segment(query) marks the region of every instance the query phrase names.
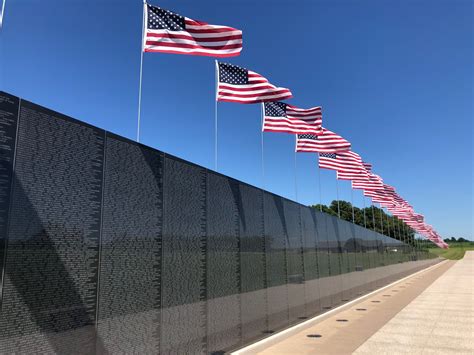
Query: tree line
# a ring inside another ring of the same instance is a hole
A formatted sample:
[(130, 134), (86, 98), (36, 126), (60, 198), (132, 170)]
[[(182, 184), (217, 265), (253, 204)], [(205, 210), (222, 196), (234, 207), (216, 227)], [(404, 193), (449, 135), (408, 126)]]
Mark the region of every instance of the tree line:
[(413, 245), (414, 241), (415, 232), (400, 219), (394, 216), (391, 216), (385, 213), (383, 209), (373, 206), (362, 208), (354, 207), (350, 202), (341, 200), (333, 200), (329, 206), (320, 204), (312, 205), (310, 207), (337, 217), (340, 209), (340, 218), (347, 221), (352, 222), (363, 227), (367, 228), (401, 241)]

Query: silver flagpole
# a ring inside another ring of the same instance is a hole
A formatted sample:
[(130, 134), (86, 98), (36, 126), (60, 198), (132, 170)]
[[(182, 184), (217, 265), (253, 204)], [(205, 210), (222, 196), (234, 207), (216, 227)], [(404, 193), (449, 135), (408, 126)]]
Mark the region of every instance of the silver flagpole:
[(218, 171), (218, 99), (217, 101), (218, 96), (218, 92), (219, 72), (218, 62), (219, 61), (215, 60), (215, 67), (216, 65), (215, 72), (216, 83), (215, 87), (216, 91), (215, 104), (215, 152), (215, 171)]
[(320, 173), (321, 169), (319, 167), (319, 152), (318, 155), (318, 178), (319, 192), (320, 208), (320, 212), (322, 212), (322, 198), (321, 181), (321, 175)]
[(384, 234), (383, 221), (383, 212), (382, 208), (380, 208), (380, 212), (381, 224), (381, 234)]
[(353, 190), (351, 185), (351, 198), (352, 214), (352, 222), (355, 223), (355, 217), (353, 197)]
[(364, 225), (365, 228), (367, 228), (366, 217), (366, 204), (365, 197), (363, 194), (363, 209), (364, 207), (363, 211)]
[[(295, 189), (295, 201), (298, 202), (298, 198), (297, 181), (297, 163), (296, 154), (296, 150), (295, 148), (294, 159), (294, 171)], [(295, 145), (296, 143), (297, 135), (295, 135)]]
[[(340, 215), (340, 210), (339, 195), (338, 182), (337, 175), (336, 176), (336, 189), (337, 197), (338, 213), (338, 217), (341, 218)], [(337, 174), (337, 172), (335, 173)]]
[(3, 20), (5, 9), (6, 0), (3, 0), (2, 5), (2, 11), (0, 17), (0, 29), (2, 28), (3, 24)]
[(387, 212), (384, 211), (385, 215), (386, 213), (387, 218), (387, 232), (389, 237), (394, 237), (391, 235), (390, 224), (390, 218), (388, 210), (387, 211)]
[(376, 231), (376, 227), (375, 214), (375, 209), (374, 204), (372, 200), (371, 198), (372, 214), (374, 232)]
[(142, 39), (141, 37), (142, 44), (141, 48), (140, 69), (139, 90), (138, 107), (137, 128), (137, 142), (141, 141), (140, 140), (140, 128), (141, 108), (142, 86), (143, 61), (144, 45), (145, 41), (144, 38), (145, 32), (146, 8), (146, 1), (144, 0), (143, 3), (143, 8), (142, 29)]
[(261, 136), (261, 153), (262, 173), (262, 189), (265, 189), (265, 178), (264, 159), (264, 130), (263, 132), (264, 126), (264, 116), (265, 112), (264, 109), (264, 104), (262, 101), (261, 106), (262, 116), (261, 123), (262, 121)]

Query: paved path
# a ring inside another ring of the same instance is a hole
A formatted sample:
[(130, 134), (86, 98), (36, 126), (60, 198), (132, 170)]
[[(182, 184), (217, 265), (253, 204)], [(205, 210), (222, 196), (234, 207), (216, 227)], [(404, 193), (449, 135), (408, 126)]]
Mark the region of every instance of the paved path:
[[(305, 326), (274, 339), (269, 339), (238, 353), (241, 354), (346, 354), (398, 354), (402, 353), (419, 354), (432, 353), (443, 354), (451, 352), (474, 354), (473, 340), (474, 304), (474, 252), (468, 252), (463, 260), (457, 262), (446, 261), (372, 294), (358, 302), (343, 306), (340, 310), (309, 323)], [(307, 337), (316, 334), (322, 337)]]
[(399, 353), (422, 354), (474, 354), (474, 251), (466, 253), (465, 257), (456, 263), (444, 274), (439, 278), (419, 296), (393, 318), (367, 341), (355, 351), (355, 354), (392, 354)]

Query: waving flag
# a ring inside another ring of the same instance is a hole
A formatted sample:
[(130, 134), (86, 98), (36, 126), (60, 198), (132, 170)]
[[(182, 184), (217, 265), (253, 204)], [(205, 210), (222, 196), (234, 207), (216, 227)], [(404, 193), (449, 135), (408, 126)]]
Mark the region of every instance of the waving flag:
[(384, 208), (387, 204), (392, 204), (393, 199), (392, 197), (386, 194), (385, 189), (381, 190), (364, 190), (363, 195), (371, 198), (373, 202), (377, 202), (383, 204), (384, 204)]
[(196, 21), (159, 7), (146, 4), (145, 9), (145, 21), (146, 27), (143, 48), (144, 52), (159, 52), (202, 56), (223, 57), (227, 57), (238, 56), (242, 49), (242, 31), (227, 26), (211, 25), (200, 21)]
[(329, 153), (333, 153), (345, 151), (349, 151), (351, 148), (351, 144), (346, 140), (342, 137), (329, 130), (322, 128), (322, 135), (306, 134), (301, 134), (297, 135), (296, 148), (296, 152), (306, 152)]
[(345, 161), (351, 161), (355, 167), (355, 169), (346, 169), (337, 171), (337, 179), (342, 180), (369, 179), (369, 174), (363, 164), (361, 157), (356, 153), (352, 151), (346, 151), (348, 152), (343, 152), (338, 155), (343, 156)]
[(353, 179), (352, 182), (352, 188), (354, 189), (369, 190), (383, 190), (384, 188), (382, 179), (377, 175), (375, 174), (369, 174), (368, 178), (366, 179)]
[(331, 153), (319, 153), (319, 167), (326, 169), (336, 170), (338, 174), (338, 178), (341, 173), (349, 175), (356, 174), (354, 175), (368, 176), (364, 169), (360, 158), (358, 154), (350, 151), (345, 152)]
[(264, 116), (263, 131), (268, 132), (278, 132), (294, 134), (311, 134), (318, 135), (322, 134), (322, 116), (321, 107), (315, 107), (308, 109), (303, 109), (281, 102), (266, 102), (264, 105)]
[(277, 87), (268, 82), (266, 78), (255, 72), (231, 64), (219, 62), (217, 66), (218, 74), (218, 84), (217, 101), (222, 101), (242, 103), (247, 104), (272, 101), (276, 101), (291, 98), (292, 94), (289, 89), (285, 88)]

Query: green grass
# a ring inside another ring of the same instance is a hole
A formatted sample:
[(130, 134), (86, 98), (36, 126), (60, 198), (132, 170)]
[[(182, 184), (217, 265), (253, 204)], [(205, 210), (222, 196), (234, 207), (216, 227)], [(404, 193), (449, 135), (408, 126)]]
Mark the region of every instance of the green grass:
[(451, 243), (449, 249), (443, 249), (435, 247), (436, 248), (429, 248), (429, 252), (436, 255), (447, 259), (454, 260), (458, 260), (463, 258), (466, 250), (474, 250), (474, 242), (466, 243)]

